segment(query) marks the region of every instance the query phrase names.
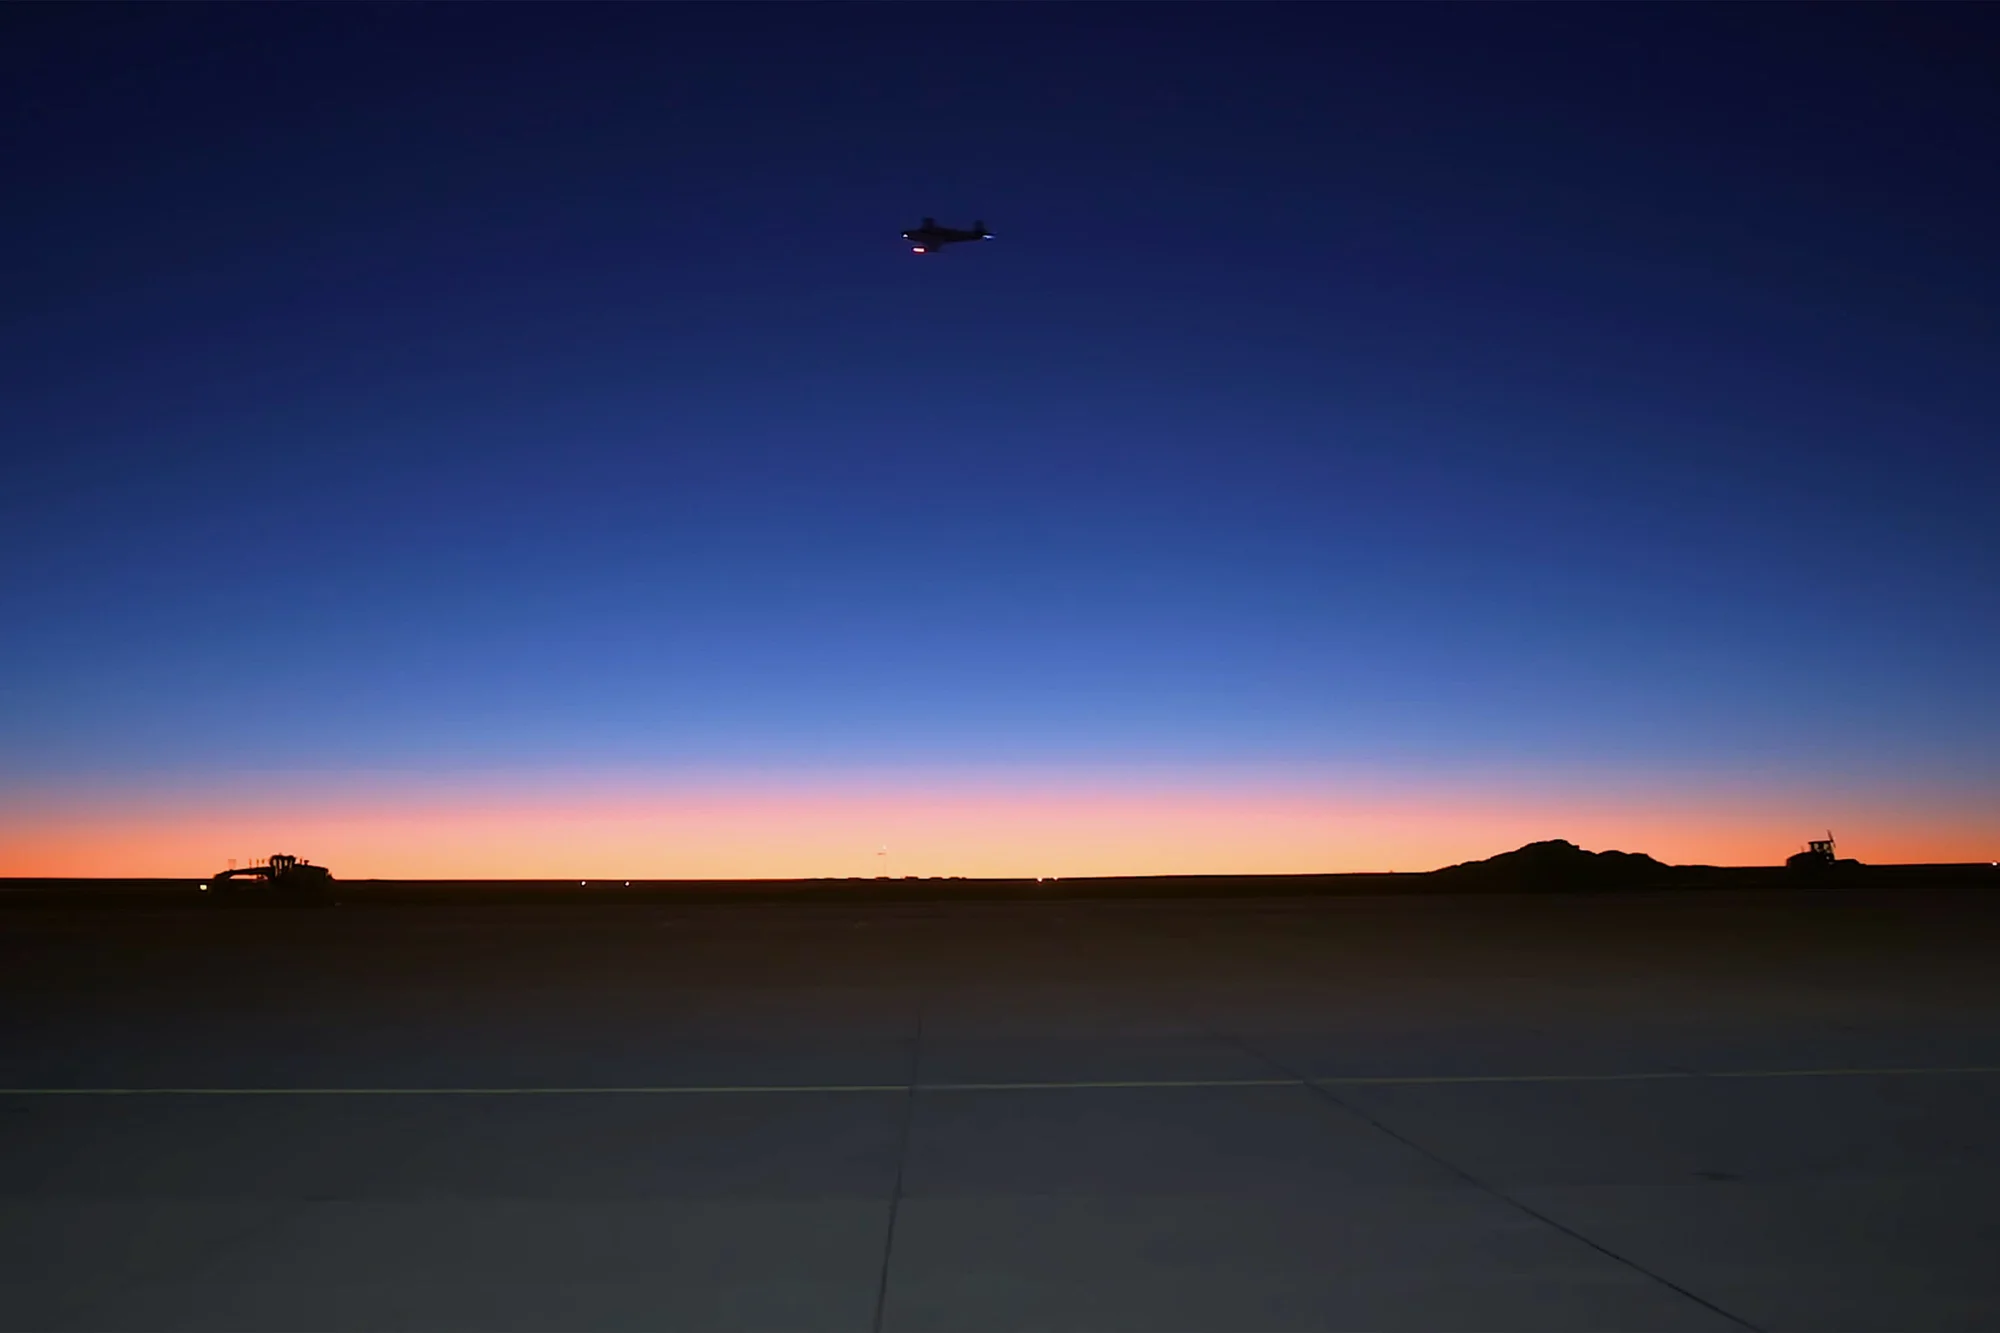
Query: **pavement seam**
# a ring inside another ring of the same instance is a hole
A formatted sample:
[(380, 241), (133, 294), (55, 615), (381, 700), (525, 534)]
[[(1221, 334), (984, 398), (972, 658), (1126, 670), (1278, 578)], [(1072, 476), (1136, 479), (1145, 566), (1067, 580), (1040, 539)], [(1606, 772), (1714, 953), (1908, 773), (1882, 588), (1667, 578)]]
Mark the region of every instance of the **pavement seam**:
[(922, 1086), (919, 1079), (923, 1030), (923, 1012), (919, 1003), (912, 1040), (910, 1079), (906, 1089), (897, 1153), (897, 1165), (885, 1233), (884, 1249), (870, 1333), (881, 1333), (885, 1316), (896, 1231), (914, 1117), (916, 1098)]
[[(1352, 1103), (1338, 1097), (1327, 1085), (1341, 1080), (1318, 1080), (1294, 1073), (1304, 1087), (1323, 1102), (1367, 1124), (1477, 1188), (1539, 1222), (1579, 1242), (1602, 1255), (1752, 1333), (1765, 1333), (1760, 1327), (1540, 1211), (1471, 1173), (1451, 1160), (1413, 1140)], [(1241, 1039), (1231, 1037), (1235, 1045), (1274, 1068), (1291, 1074), (1289, 1067)]]
[(1449, 1075), (1369, 1075), (1212, 1079), (1154, 1079), (835, 1084), (357, 1087), (153, 1086), (0, 1087), (0, 1097), (394, 1097), (687, 1096), (958, 1093), (1023, 1091), (1186, 1090), (1297, 1086), (1351, 1087), (1495, 1085), (1564, 1083), (1998, 1075), (2000, 1066), (1955, 1066), (1824, 1069), (1699, 1071), (1682, 1069), (1613, 1073)]

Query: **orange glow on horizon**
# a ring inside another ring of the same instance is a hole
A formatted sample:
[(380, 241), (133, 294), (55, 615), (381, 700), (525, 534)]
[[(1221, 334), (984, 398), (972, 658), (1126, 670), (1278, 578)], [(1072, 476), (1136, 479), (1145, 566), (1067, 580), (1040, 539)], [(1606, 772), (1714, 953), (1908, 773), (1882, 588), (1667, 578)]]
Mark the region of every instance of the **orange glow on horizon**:
[(1775, 865), (1831, 823), (1843, 854), (1878, 863), (1992, 860), (2000, 845), (1993, 820), (1977, 810), (1910, 801), (1895, 809), (1856, 797), (1616, 790), (1510, 792), (1434, 783), (1402, 788), (1363, 783), (870, 783), (848, 780), (756, 786), (631, 781), (566, 784), (403, 780), (368, 783), (355, 780), (128, 795), (79, 794), (10, 802), (0, 816), (0, 877), (194, 877), (273, 852), (301, 854), (347, 879), (700, 879), (919, 876), (1013, 877), (1422, 871), (1558, 836), (1593, 850), (1643, 851), (1674, 864)]

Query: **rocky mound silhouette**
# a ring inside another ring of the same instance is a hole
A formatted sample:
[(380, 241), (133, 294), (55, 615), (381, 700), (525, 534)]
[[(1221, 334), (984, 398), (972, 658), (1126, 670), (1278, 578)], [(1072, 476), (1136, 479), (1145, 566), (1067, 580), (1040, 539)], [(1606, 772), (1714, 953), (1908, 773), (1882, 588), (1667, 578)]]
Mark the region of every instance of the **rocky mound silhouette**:
[(1464, 882), (1467, 887), (1520, 887), (1619, 888), (1645, 885), (1662, 879), (1672, 868), (1646, 854), (1619, 851), (1589, 852), (1564, 839), (1539, 841), (1484, 860), (1461, 863), (1431, 872), (1433, 876)]

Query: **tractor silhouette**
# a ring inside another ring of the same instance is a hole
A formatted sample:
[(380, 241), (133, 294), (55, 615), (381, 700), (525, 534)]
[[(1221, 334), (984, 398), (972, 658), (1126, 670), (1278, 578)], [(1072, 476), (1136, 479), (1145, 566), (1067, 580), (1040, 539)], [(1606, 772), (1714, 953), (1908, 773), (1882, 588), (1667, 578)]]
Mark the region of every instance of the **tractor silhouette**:
[(333, 878), (329, 870), (290, 855), (274, 854), (264, 863), (219, 872), (201, 886), (203, 891), (212, 893), (219, 901), (234, 902), (260, 901), (276, 903), (319, 904), (331, 901)]
[(1810, 840), (1806, 849), (1787, 858), (1786, 866), (1791, 872), (1818, 876), (1828, 875), (1860, 869), (1861, 863), (1854, 858), (1836, 858), (1834, 840), (1830, 832), (1825, 839)]

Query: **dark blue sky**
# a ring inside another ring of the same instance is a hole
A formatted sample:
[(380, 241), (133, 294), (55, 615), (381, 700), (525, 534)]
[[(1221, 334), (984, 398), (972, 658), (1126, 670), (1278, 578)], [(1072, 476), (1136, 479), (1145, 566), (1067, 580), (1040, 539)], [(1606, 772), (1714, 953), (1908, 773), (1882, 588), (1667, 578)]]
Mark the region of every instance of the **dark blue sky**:
[[(756, 6), (16, 7), (0, 19), (8, 172), (0, 341), (2, 752), (10, 784), (192, 768), (1300, 761), (1774, 768), (1998, 795), (2000, 237), (2000, 25), (1981, 7)], [(896, 235), (924, 215), (992, 227), (994, 242), (917, 258)]]

